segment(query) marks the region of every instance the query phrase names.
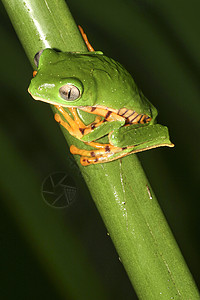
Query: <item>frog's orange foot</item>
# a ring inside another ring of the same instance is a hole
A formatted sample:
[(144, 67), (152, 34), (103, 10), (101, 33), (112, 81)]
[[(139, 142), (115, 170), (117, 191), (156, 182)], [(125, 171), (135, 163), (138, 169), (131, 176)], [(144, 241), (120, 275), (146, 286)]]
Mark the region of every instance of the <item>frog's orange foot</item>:
[(33, 77), (35, 77), (37, 73), (37, 71), (33, 71)]
[[(123, 151), (124, 150), (128, 148), (126, 147), (122, 148), (120, 147), (116, 147), (110, 144), (103, 144), (92, 142), (86, 144), (93, 147), (97, 149), (98, 150), (86, 150), (80, 149), (76, 147), (73, 144), (70, 148), (70, 152), (73, 154), (76, 154), (81, 155), (80, 161), (83, 166), (86, 166), (92, 164), (102, 163), (107, 162), (113, 160), (112, 156), (115, 154), (116, 154)], [(115, 159), (116, 159), (119, 157), (117, 156)]]
[(96, 51), (94, 49), (89, 42), (87, 36), (83, 30), (83, 29), (79, 24), (78, 27), (82, 36), (89, 51), (91, 52)]

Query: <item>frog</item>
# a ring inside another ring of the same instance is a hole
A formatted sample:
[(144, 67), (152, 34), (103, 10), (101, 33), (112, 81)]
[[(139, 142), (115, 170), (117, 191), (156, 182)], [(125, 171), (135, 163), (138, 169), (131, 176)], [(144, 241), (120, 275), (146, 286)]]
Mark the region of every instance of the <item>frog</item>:
[[(113, 59), (104, 55), (102, 51), (95, 51), (89, 42), (87, 37), (82, 28), (79, 26), (80, 31), (88, 49), (88, 52), (64, 52), (49, 48), (43, 49), (36, 53), (34, 60), (37, 70), (33, 72), (33, 78), (29, 86), (28, 91), (34, 99), (54, 105), (57, 111), (54, 119), (70, 133), (74, 137), (88, 147), (79, 148), (74, 145), (70, 145), (70, 152), (75, 155), (79, 155), (81, 165), (85, 166), (109, 162), (139, 152), (163, 146), (173, 147), (174, 145), (170, 140), (167, 127), (157, 123), (157, 110), (152, 103), (148, 100), (137, 86), (132, 76), (120, 63)], [(76, 110), (85, 112), (94, 115), (94, 120), (89, 124), (84, 124)], [(106, 142), (100, 142), (106, 138)]]

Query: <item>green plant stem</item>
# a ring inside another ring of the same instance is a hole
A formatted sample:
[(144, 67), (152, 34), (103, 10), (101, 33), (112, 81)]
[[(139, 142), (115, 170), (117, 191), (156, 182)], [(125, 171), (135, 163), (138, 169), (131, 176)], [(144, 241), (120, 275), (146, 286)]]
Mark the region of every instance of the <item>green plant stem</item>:
[[(78, 164), (88, 186), (92, 196), (106, 225), (108, 232), (116, 248), (120, 258), (137, 293), (139, 299), (199, 299), (199, 295), (191, 275), (162, 213), (160, 209), (154, 194), (139, 162), (135, 154), (131, 156), (109, 163), (86, 167), (81, 166), (78, 158), (75, 158)], [(50, 47), (65, 51), (85, 51), (86, 47), (79, 33), (76, 25), (64, 1), (48, 0), (44, 1), (38, 0), (5, 0), (3, 1), (14, 27), (31, 63), (33, 64), (33, 58), (36, 52), (43, 48)], [(66, 131), (62, 129), (67, 141), (70, 146), (73, 143), (80, 147), (81, 143), (73, 139)], [(87, 122), (87, 116), (83, 114), (83, 120)]]

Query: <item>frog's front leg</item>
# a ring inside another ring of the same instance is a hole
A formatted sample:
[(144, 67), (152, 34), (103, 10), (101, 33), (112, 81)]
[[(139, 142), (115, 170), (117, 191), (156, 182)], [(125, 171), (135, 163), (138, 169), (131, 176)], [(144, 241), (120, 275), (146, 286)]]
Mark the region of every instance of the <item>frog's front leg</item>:
[(93, 107), (81, 107), (79, 108), (89, 113), (97, 115), (95, 121), (88, 125), (85, 125), (80, 119), (76, 112), (76, 108), (72, 107), (68, 107), (68, 111), (69, 109), (73, 117), (72, 119), (65, 109), (61, 106), (55, 105), (57, 109), (64, 118), (64, 121), (59, 114), (55, 114), (55, 120), (61, 124), (61, 125), (67, 129), (70, 134), (78, 139), (82, 140), (84, 142), (88, 142), (93, 141), (107, 134), (113, 130), (118, 128), (124, 125), (125, 121), (124, 117), (119, 116), (115, 113), (112, 112), (105, 109)]
[(97, 116), (94, 122), (93, 122), (89, 125), (88, 126), (83, 123), (80, 119), (76, 111), (76, 108), (70, 107), (68, 109), (72, 115), (73, 117), (72, 119), (65, 109), (61, 106), (55, 105), (55, 106), (57, 109), (62, 115), (66, 121), (63, 120), (60, 115), (56, 113), (54, 117), (55, 117), (55, 120), (63, 126), (70, 134), (78, 139), (80, 139), (89, 133), (96, 127), (102, 124), (103, 122), (100, 116)]
[(108, 161), (113, 159), (111, 157), (127, 148), (117, 147), (110, 144), (102, 144), (94, 142), (94, 140), (99, 138), (124, 125), (125, 119), (117, 114), (102, 108), (88, 107), (80, 108), (83, 110), (93, 114), (98, 114), (94, 122), (86, 126), (80, 119), (76, 111), (76, 108), (68, 107), (68, 109), (72, 115), (73, 119), (62, 106), (54, 105), (57, 109), (64, 118), (64, 121), (59, 114), (55, 114), (55, 120), (61, 124), (71, 135), (82, 141), (86, 144), (96, 149), (90, 150), (79, 149), (73, 145), (70, 148), (70, 152), (73, 154), (77, 154), (81, 155), (81, 164), (84, 165), (94, 164)]

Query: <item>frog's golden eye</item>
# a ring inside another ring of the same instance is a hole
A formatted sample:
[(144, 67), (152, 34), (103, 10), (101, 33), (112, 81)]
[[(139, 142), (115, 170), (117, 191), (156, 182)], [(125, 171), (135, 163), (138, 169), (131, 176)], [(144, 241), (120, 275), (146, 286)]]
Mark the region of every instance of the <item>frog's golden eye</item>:
[(38, 51), (34, 57), (34, 62), (37, 68), (38, 68), (39, 62), (40, 57), (42, 53), (44, 50), (43, 48), (41, 51), (40, 49), (39, 53)]
[(73, 101), (80, 97), (80, 91), (76, 86), (69, 84), (67, 84), (63, 86), (59, 89), (59, 93), (61, 97), (65, 100), (69, 101)]

